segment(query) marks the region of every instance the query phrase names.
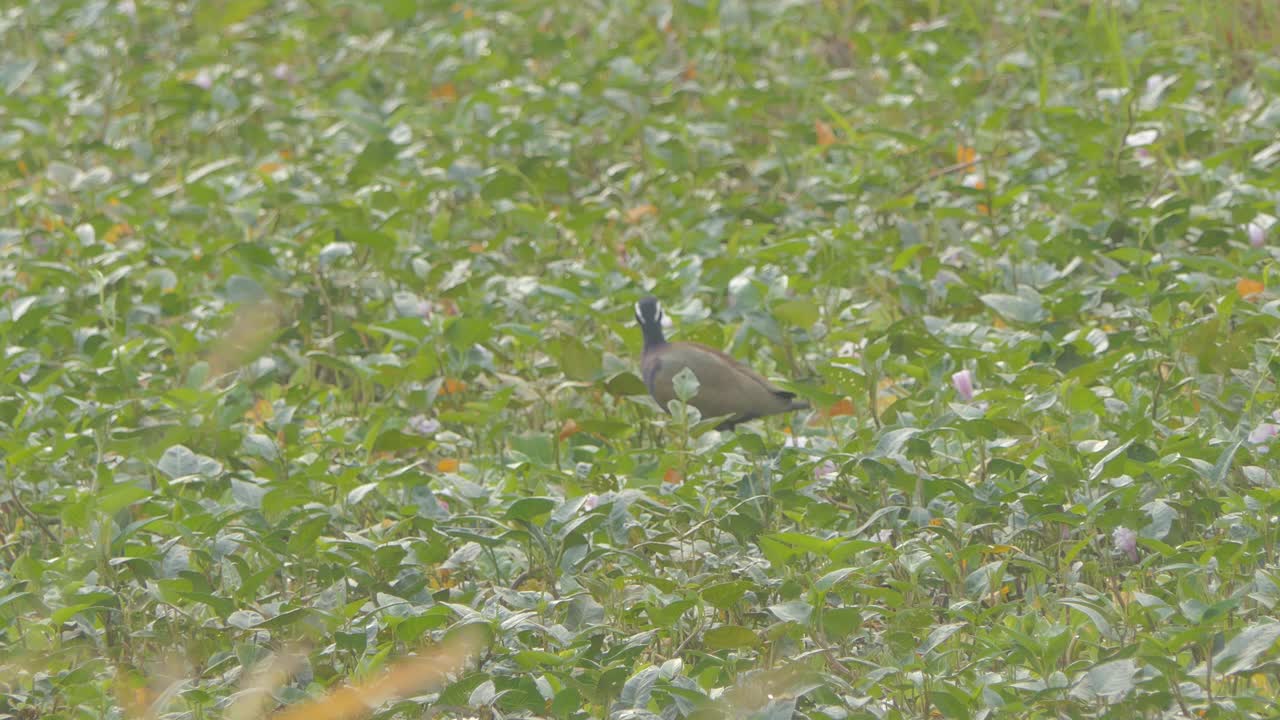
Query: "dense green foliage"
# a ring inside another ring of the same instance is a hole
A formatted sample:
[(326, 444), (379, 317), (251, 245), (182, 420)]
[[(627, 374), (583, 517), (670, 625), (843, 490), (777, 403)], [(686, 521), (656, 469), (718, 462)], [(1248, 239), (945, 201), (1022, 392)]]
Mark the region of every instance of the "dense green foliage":
[[(370, 676), (461, 624), (486, 623), (492, 645), (441, 690), (380, 705), (376, 717), (675, 718), (1272, 718), (1279, 688), (1280, 504), (1280, 296), (1271, 289), (1280, 245), (1280, 7), (1266, 0), (1154, 2), (674, 0), (638, 1), (20, 0), (0, 8), (0, 473), (0, 718), (219, 717), (252, 670), (285, 647), (307, 647), (306, 661), (274, 697), (288, 704)], [(674, 337), (725, 348), (822, 408), (721, 433), (658, 410), (639, 382), (632, 302), (652, 291), (667, 305)]]

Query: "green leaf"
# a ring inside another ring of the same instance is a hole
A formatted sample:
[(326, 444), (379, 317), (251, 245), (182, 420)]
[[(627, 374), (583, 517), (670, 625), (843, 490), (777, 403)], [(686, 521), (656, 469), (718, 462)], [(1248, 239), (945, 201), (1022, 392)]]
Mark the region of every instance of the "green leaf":
[(672, 383), (676, 398), (683, 402), (687, 403), (696, 396), (701, 384), (696, 376), (689, 367), (684, 367), (673, 376)]
[(815, 589), (824, 592), (829, 591), (846, 578), (858, 570), (855, 568), (843, 568), (827, 573), (814, 583)]
[(598, 376), (601, 369), (601, 357), (599, 352), (588, 348), (585, 344), (574, 338), (561, 338), (553, 347), (561, 368), (568, 378), (579, 381), (594, 381)]
[(1068, 598), (1058, 601), (1063, 604), (1084, 614), (1091, 620), (1094, 626), (1103, 637), (1110, 640), (1118, 639), (1110, 623), (1101, 612), (1087, 601), (1073, 598)]
[(397, 146), (389, 140), (381, 139), (369, 142), (357, 157), (347, 176), (347, 182), (353, 186), (362, 186), (368, 184), (373, 178), (377, 172), (381, 170), (393, 160), (398, 150)]
[(759, 640), (755, 634), (747, 628), (735, 625), (721, 625), (706, 632), (703, 637), (703, 644), (710, 651), (745, 649), (754, 647), (759, 644)]
[(533, 522), (539, 518), (551, 512), (558, 504), (555, 499), (546, 497), (525, 497), (517, 500), (510, 505), (503, 516), (509, 520), (522, 520), (528, 522)]
[(553, 464), (555, 460), (555, 441), (550, 433), (531, 433), (516, 436), (509, 438), (512, 450), (519, 453), (532, 462), (545, 467)]
[(605, 381), (605, 389), (612, 395), (617, 397), (646, 395), (648, 391), (642, 379), (634, 373), (628, 371), (616, 374)]
[(151, 493), (144, 488), (129, 482), (123, 482), (110, 486), (99, 493), (95, 504), (99, 511), (109, 516), (130, 505), (142, 499), (150, 497)]
[(195, 9), (195, 23), (204, 33), (219, 33), (225, 28), (245, 21), (266, 7), (268, 0), (219, 0), (211, 2), (204, 2), (197, 5)]
[(173, 479), (192, 476), (214, 477), (221, 474), (223, 465), (206, 456), (196, 454), (186, 447), (181, 445), (175, 445), (166, 449), (157, 464), (158, 469)]
[(720, 610), (727, 611), (739, 603), (748, 591), (752, 589), (753, 585), (745, 581), (739, 580), (713, 584), (703, 588), (699, 594), (707, 603)]
[(1082, 681), (1075, 689), (1085, 697), (1112, 700), (1117, 700), (1135, 690), (1134, 677), (1140, 669), (1133, 659), (1123, 659), (1097, 665), (1086, 672)]
[(814, 608), (808, 603), (800, 600), (793, 600), (769, 606), (768, 610), (781, 621), (788, 622), (794, 622), (806, 626)]
[(1260, 660), (1266, 654), (1275, 655), (1277, 641), (1280, 640), (1280, 623), (1269, 621), (1251, 625), (1240, 632), (1214, 655), (1212, 668), (1215, 672), (1227, 675), (1251, 673), (1264, 665)]
[(793, 325), (804, 328), (809, 328), (815, 324), (820, 317), (820, 308), (816, 303), (800, 300), (787, 300), (774, 307), (773, 311), (776, 316)]
[(1025, 323), (1038, 323), (1046, 317), (1042, 302), (1039, 298), (1001, 294), (988, 294), (980, 296), (982, 302), (1008, 320)]

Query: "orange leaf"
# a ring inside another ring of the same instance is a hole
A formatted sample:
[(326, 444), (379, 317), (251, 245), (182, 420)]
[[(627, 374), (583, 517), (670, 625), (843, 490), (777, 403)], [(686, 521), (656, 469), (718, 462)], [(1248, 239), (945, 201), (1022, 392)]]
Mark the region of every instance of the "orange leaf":
[(691, 81), (697, 78), (697, 70), (696, 66), (693, 62), (689, 62), (682, 71), (681, 76), (683, 80)]
[(957, 164), (973, 163), (976, 159), (976, 150), (972, 147), (964, 145), (959, 145), (956, 149), (956, 160)]
[(577, 423), (573, 419), (568, 419), (563, 424), (558, 436), (560, 440), (564, 440), (579, 432), (580, 429)]
[(486, 248), (484, 244), (476, 242), (478, 243), (473, 243), (468, 246), (468, 251), (473, 254), (479, 254), (484, 252)]
[(977, 204), (977, 210), (980, 215), (986, 216), (990, 216), (990, 211), (989, 206), (984, 203)]
[(1247, 299), (1260, 294), (1264, 291), (1265, 288), (1262, 282), (1246, 278), (1241, 278), (1236, 285), (1236, 290), (1241, 297)]
[(283, 167), (283, 163), (273, 162), (264, 162), (258, 166), (257, 170), (260, 174), (267, 175), (273, 174)]
[(132, 235), (132, 227), (126, 223), (117, 223), (107, 230), (104, 236), (104, 242), (108, 244), (115, 244), (121, 236), (125, 236)]
[(824, 148), (833, 145), (836, 141), (836, 137), (832, 128), (830, 125), (820, 120), (815, 120), (814, 124), (817, 146)]
[(669, 469), (665, 471), (663, 478), (663, 482), (670, 484), (681, 484), (683, 479), (681, 474), (676, 469)]
[(659, 212), (657, 207), (651, 204), (644, 204), (627, 210), (625, 214), (625, 219), (628, 224), (635, 224), (647, 217), (656, 216)]
[(450, 101), (456, 100), (458, 96), (456, 88), (450, 81), (433, 87), (430, 92), (430, 96), (434, 99)]
[(447, 458), (438, 461), (436, 466), (438, 471), (443, 472), (456, 472), (458, 469), (460, 464), (458, 460), (453, 458)]
[(855, 414), (855, 408), (850, 397), (845, 397), (833, 404), (826, 412), (827, 417), (847, 416), (851, 416)]
[(460, 380), (448, 378), (443, 382), (442, 393), (446, 395), (454, 395), (465, 391), (467, 387), (466, 383)]

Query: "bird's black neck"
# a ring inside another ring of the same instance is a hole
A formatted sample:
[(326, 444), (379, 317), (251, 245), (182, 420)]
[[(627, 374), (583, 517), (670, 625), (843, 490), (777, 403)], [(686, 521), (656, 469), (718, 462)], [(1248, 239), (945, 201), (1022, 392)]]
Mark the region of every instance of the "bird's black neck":
[(656, 321), (642, 325), (642, 330), (645, 349), (655, 348), (665, 345), (666, 341), (660, 321)]

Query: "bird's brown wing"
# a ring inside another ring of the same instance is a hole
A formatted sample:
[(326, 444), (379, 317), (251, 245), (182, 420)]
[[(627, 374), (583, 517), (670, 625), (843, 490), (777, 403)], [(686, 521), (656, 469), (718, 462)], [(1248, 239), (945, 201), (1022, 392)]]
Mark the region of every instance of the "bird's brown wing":
[(802, 408), (808, 406), (802, 401), (795, 400), (794, 395), (775, 387), (760, 375), (726, 354), (704, 345), (693, 343), (671, 343), (655, 356), (650, 367), (654, 368), (652, 390), (653, 396), (664, 409), (675, 396), (672, 380), (681, 369), (688, 367), (699, 380), (699, 391), (690, 401), (705, 417), (731, 416), (731, 424), (748, 419)]

